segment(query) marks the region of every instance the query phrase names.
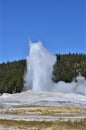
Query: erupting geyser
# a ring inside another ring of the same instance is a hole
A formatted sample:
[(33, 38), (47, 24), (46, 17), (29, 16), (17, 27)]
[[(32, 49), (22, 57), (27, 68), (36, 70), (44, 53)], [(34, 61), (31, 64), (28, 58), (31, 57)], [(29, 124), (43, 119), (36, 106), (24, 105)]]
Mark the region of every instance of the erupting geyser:
[(55, 64), (56, 60), (56, 56), (55, 56), (49, 52), (46, 48), (44, 48), (41, 42), (37, 42), (39, 43), (31, 43), (30, 46), (29, 57), (27, 57), (27, 71), (25, 77), (25, 85), (26, 89), (31, 89), (35, 91), (50, 90), (51, 90), (53, 86), (52, 77), (53, 65)]
[(53, 65), (55, 64), (56, 60), (56, 56), (51, 53), (43, 46), (41, 42), (36, 42), (38, 43), (30, 43), (30, 47), (29, 56), (27, 58), (27, 70), (25, 74), (24, 80), (25, 80), (24, 88), (27, 90), (32, 89), (30, 90), (39, 91), (52, 91), (66, 93), (77, 93), (81, 94), (86, 95), (86, 81), (84, 77), (79, 75), (79, 76), (76, 77), (77, 81), (77, 82), (74, 81), (70, 83), (66, 83), (63, 81), (59, 81), (58, 83), (54, 83), (52, 80)]

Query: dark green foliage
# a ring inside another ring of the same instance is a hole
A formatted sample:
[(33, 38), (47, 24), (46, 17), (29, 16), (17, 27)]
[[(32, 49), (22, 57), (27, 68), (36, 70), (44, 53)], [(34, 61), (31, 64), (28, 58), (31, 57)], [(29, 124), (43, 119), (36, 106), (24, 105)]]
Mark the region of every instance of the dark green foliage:
[(80, 72), (81, 74), (82, 75), (86, 77), (86, 55), (78, 54), (67, 54), (65, 55), (56, 55), (57, 59), (55, 66), (54, 64), (53, 79), (56, 83), (57, 82), (61, 80), (66, 81), (64, 82), (69, 82), (73, 80), (73, 78), (77, 76)]
[(26, 63), (25, 60), (21, 60), (17, 62), (17, 61), (10, 63), (8, 62), (5, 64), (6, 63), (0, 64), (0, 93), (8, 93), (21, 92), (23, 88), (23, 78), (25, 70)]
[[(56, 64), (54, 66), (53, 76), (53, 80), (54, 82), (58, 82), (58, 81), (62, 80), (66, 82), (69, 82), (80, 73), (84, 76), (86, 77), (86, 55), (78, 54), (70, 54), (62, 55), (58, 54), (60, 55), (56, 55), (57, 59)], [(24, 60), (19, 60), (21, 61), (9, 62), (0, 64), (0, 93), (12, 93), (21, 92), (23, 89), (24, 79), (23, 79), (26, 68), (26, 61)]]

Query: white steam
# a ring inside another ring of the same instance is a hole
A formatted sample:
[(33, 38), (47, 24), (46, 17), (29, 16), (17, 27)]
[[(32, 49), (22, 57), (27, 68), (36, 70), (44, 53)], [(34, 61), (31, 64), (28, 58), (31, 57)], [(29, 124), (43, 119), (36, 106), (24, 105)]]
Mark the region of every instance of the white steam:
[(25, 82), (25, 84), (24, 85), (26, 90), (33, 89), (31, 90), (38, 91), (52, 91), (66, 93), (77, 93), (81, 94), (86, 95), (86, 81), (84, 77), (80, 76), (80, 75), (76, 77), (77, 82), (74, 81), (70, 83), (66, 83), (63, 81), (59, 81), (58, 83), (54, 83), (52, 80), (53, 65), (55, 64), (56, 60), (56, 56), (51, 53), (43, 46), (41, 42), (36, 42), (38, 43), (31, 43), (30, 46), (29, 56), (27, 58), (27, 70), (24, 78)]
[(54, 65), (56, 61), (56, 57), (49, 52), (46, 48), (44, 48), (41, 42), (37, 42), (39, 43), (34, 44), (36, 43), (31, 43), (30, 45), (30, 49), (29, 56), (27, 58), (27, 71), (25, 77), (25, 87), (28, 89), (32, 88), (31, 89), (36, 91), (47, 90), (51, 90), (51, 89), (53, 85), (51, 84), (53, 84), (51, 79), (52, 77), (53, 65)]

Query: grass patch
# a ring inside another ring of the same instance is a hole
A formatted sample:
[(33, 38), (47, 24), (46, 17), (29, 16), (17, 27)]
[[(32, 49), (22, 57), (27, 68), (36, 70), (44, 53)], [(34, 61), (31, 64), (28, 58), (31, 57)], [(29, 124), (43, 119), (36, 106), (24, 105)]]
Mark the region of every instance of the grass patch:
[(7, 128), (13, 127), (14, 128), (19, 128), (20, 130), (23, 129), (23, 130), (29, 128), (34, 128), (34, 130), (36, 129), (37, 130), (43, 130), (41, 129), (47, 130), (45, 129), (50, 128), (52, 130), (85, 130), (86, 128), (86, 119), (84, 120), (78, 121), (80, 122), (76, 121), (72, 122), (70, 120), (68, 121), (58, 121), (52, 122), (54, 121), (47, 121), (49, 122), (45, 121), (23, 121), (9, 120), (1, 120), (0, 118), (0, 124), (6, 127)]

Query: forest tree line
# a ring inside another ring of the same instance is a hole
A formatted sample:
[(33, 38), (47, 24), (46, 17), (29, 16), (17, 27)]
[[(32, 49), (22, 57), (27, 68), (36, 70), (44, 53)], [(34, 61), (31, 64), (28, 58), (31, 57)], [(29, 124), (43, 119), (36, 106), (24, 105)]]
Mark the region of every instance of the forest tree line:
[(0, 93), (12, 93), (21, 92), (23, 89), (23, 79), (26, 66), (26, 61), (25, 60), (21, 60), (19, 61), (9, 62), (0, 64)]
[[(58, 81), (62, 80), (66, 82), (70, 82), (74, 79), (72, 78), (75, 78), (80, 72), (82, 76), (86, 77), (86, 55), (80, 54), (66, 54), (62, 55), (58, 54), (56, 56), (57, 59), (55, 65), (53, 66), (54, 70), (53, 68), (53, 72), (52, 76), (53, 75), (52, 79), (54, 82), (58, 82)], [(21, 92), (23, 90), (24, 82), (24, 76), (26, 69), (26, 60), (18, 60), (20, 61), (9, 62), (0, 64), (0, 91), (1, 95), (3, 93), (14, 93)]]

